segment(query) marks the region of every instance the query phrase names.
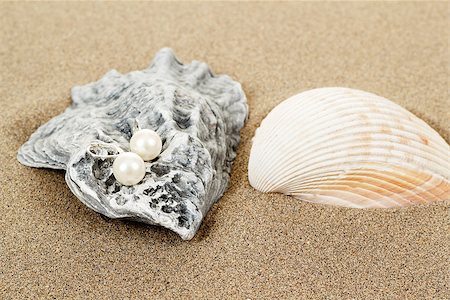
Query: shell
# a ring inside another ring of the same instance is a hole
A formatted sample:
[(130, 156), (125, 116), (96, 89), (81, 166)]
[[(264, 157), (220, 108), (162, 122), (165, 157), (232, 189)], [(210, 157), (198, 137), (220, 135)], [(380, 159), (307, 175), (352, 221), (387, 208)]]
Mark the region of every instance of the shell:
[[(17, 158), (23, 164), (34, 167), (43, 167), (66, 170), (66, 182), (70, 189), (86, 206), (110, 218), (125, 218), (165, 227), (177, 233), (186, 240), (193, 237), (210, 208), (222, 195), (228, 187), (231, 168), (240, 139), (240, 131), (247, 117), (248, 110), (245, 95), (239, 83), (224, 75), (215, 75), (204, 62), (194, 61), (185, 65), (179, 62), (172, 50), (167, 48), (159, 51), (150, 66), (141, 71), (134, 71), (123, 75), (113, 69), (98, 81), (81, 86), (75, 86), (72, 90), (72, 105), (64, 112), (40, 127), (20, 149)], [(157, 132), (163, 143), (162, 151), (156, 159), (145, 163), (146, 175), (140, 183), (132, 186), (124, 186), (117, 181), (112, 172), (112, 165), (116, 156), (123, 151), (130, 151), (130, 139), (137, 128), (151, 129)]]
[(403, 108), (389, 100), (371, 93), (353, 89), (336, 87), (310, 90), (291, 97), (274, 108), (262, 122), (254, 137), (249, 162), (248, 173), (250, 184), (259, 191), (284, 193), (305, 201), (357, 208), (380, 208), (399, 207), (450, 199), (450, 147), (440, 135), (422, 120)]

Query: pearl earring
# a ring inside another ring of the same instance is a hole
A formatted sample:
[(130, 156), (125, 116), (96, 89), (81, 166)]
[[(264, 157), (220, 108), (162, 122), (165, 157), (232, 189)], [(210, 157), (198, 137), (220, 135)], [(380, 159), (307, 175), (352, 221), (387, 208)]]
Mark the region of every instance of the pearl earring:
[(122, 184), (127, 186), (134, 185), (140, 182), (144, 177), (146, 172), (145, 168), (145, 164), (142, 158), (138, 155), (132, 152), (121, 152), (115, 159), (113, 163), (113, 173), (116, 180)]
[(124, 185), (130, 186), (139, 183), (144, 178), (146, 173), (144, 160), (147, 161), (154, 159), (160, 154), (162, 147), (162, 142), (160, 137), (155, 131), (148, 129), (142, 129), (135, 132), (130, 140), (130, 148), (132, 152), (122, 152), (116, 157), (113, 163), (113, 173), (117, 181)]
[(157, 157), (160, 153), (162, 148), (162, 143), (161, 139), (158, 134), (154, 131), (149, 129), (142, 129), (135, 132), (132, 137), (130, 141), (130, 147), (131, 151), (139, 155), (144, 161), (148, 161), (152, 160)]

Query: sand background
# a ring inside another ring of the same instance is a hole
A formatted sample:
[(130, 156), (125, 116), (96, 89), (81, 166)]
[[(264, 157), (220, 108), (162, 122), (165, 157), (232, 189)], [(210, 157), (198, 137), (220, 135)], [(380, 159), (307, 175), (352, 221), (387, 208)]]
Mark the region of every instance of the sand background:
[[(250, 299), (274, 298), (383, 299), (443, 299), (449, 297), (448, 286), (449, 227), (446, 203), (395, 210), (357, 210), (310, 204), (282, 195), (262, 194), (252, 189), (247, 180), (247, 166), (252, 137), (257, 126), (270, 110), (289, 96), (308, 89), (326, 86), (347, 86), (380, 94), (402, 105), (428, 122), (449, 142), (449, 22), (449, 7), (447, 3), (224, 3), (204, 4), (37, 3), (1, 3), (0, 8), (0, 142), (0, 299), (44, 298), (189, 299), (195, 298)], [(70, 103), (70, 90), (72, 86), (97, 80), (112, 68), (125, 72), (147, 67), (157, 49), (166, 46), (172, 47), (181, 61), (201, 60), (207, 62), (215, 72), (228, 74), (242, 83), (250, 106), (250, 117), (242, 133), (242, 141), (233, 169), (231, 187), (208, 214), (195, 238), (187, 243), (166, 229), (127, 222), (106, 220), (86, 207), (72, 195), (65, 183), (63, 172), (24, 167), (15, 160), (16, 151), (39, 126), (64, 110)]]

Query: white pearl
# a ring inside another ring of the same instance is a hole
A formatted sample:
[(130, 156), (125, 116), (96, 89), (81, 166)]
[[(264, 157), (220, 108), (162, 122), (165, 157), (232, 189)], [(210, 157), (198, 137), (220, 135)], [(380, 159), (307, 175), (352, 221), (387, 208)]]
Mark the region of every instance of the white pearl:
[(138, 155), (134, 153), (130, 152), (126, 152), (118, 155), (114, 161), (113, 166), (113, 173), (117, 181), (124, 185), (130, 186), (138, 183), (144, 178), (145, 174), (145, 164), (142, 158)]
[(130, 147), (131, 151), (139, 155), (143, 160), (147, 161), (151, 160), (155, 158), (160, 154), (162, 147), (162, 143), (161, 139), (158, 134), (154, 131), (149, 129), (143, 129), (134, 133), (130, 141)]

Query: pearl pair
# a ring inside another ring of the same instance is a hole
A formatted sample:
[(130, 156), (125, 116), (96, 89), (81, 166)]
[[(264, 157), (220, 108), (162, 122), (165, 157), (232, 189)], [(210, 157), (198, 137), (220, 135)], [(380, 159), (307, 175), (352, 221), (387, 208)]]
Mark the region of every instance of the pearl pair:
[(124, 152), (119, 154), (114, 161), (113, 166), (113, 173), (117, 181), (124, 185), (130, 186), (139, 183), (144, 177), (146, 172), (144, 161), (149, 161), (154, 159), (160, 154), (162, 147), (162, 142), (160, 137), (155, 131), (148, 129), (142, 129), (135, 132), (130, 140), (130, 148), (131, 152)]

